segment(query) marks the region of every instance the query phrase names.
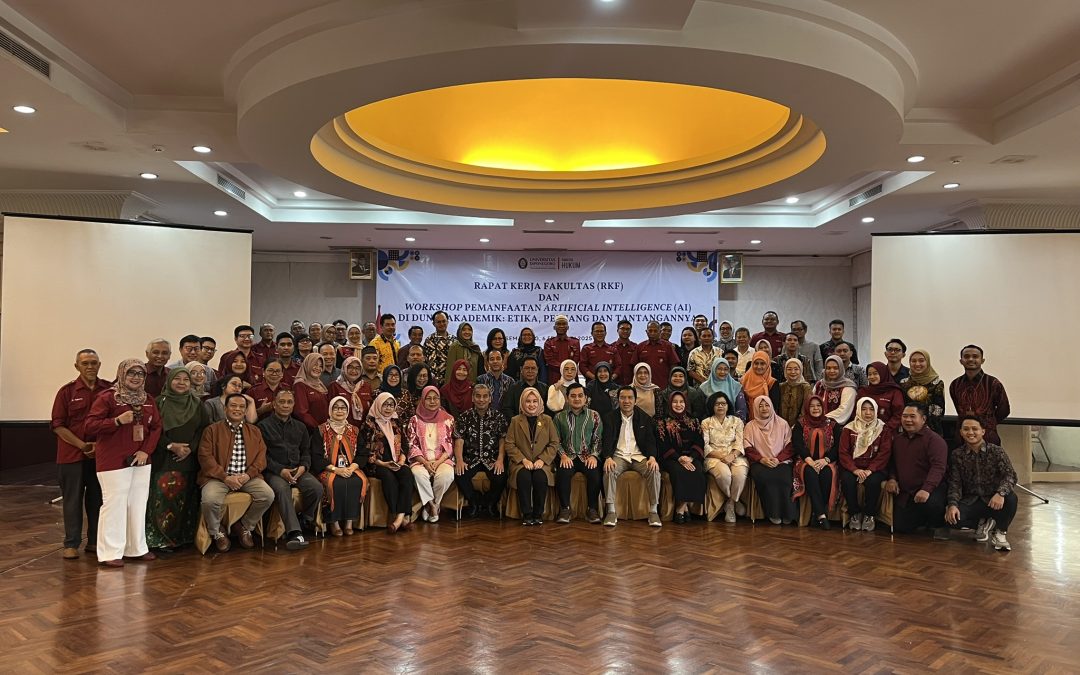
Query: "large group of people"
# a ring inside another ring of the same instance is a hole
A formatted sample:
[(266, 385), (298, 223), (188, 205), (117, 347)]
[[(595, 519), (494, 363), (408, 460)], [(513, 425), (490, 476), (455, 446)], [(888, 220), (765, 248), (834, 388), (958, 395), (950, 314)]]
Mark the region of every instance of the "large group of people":
[[(587, 498), (586, 521), (612, 527), (618, 521), (618, 478), (627, 471), (641, 474), (649, 526), (662, 527), (659, 506), (664, 472), (670, 480), (675, 524), (691, 523), (704, 504), (710, 475), (724, 497), (723, 518), (728, 524), (747, 514), (742, 493), (750, 480), (768, 520), (778, 526), (796, 521), (799, 499), (808, 499), (813, 525), (829, 530), (844, 503), (850, 530), (873, 531), (883, 490), (894, 495), (893, 529), (902, 533), (924, 528), (941, 536), (947, 525), (975, 529), (976, 539), (1008, 551), (1007, 530), (1016, 510), (1015, 473), (1000, 443), (996, 427), (1010, 412), (1002, 382), (983, 371), (983, 349), (969, 344), (959, 351), (964, 373), (948, 386), (960, 422), (953, 452), (942, 435), (945, 388), (925, 349), (911, 350), (897, 337), (884, 344), (883, 359), (863, 366), (839, 319), (829, 323), (829, 340), (819, 345), (807, 340), (807, 323), (796, 319), (783, 334), (776, 312), (765, 312), (759, 333), (724, 321), (715, 326), (700, 314), (672, 343), (672, 324), (650, 321), (641, 342), (631, 342), (632, 323), (619, 321), (616, 341), (608, 343), (605, 323), (593, 323), (589, 344), (570, 336), (566, 316), (554, 321), (555, 336), (538, 345), (534, 329), (524, 328), (512, 348), (503, 330), (494, 327), (479, 345), (468, 322), (449, 332), (449, 316), (440, 310), (432, 316), (432, 333), (411, 325), (401, 345), (394, 314), (367, 324), (293, 322), (286, 333), (269, 324), (235, 327), (233, 348), (210, 365), (218, 347), (213, 337), (182, 336), (175, 362), (170, 341), (158, 338), (146, 345), (146, 358), (122, 360), (112, 383), (99, 377), (100, 361), (93, 348), (76, 354), (77, 378), (59, 389), (52, 412), (65, 522), (64, 558), (78, 558), (86, 512), (86, 549), (111, 568), (192, 543), (201, 521), (218, 552), (255, 546), (253, 535), (268, 509), (279, 510), (288, 550), (303, 549), (321, 521), (331, 536), (350, 536), (358, 529), (371, 482), (377, 480), (387, 507), (386, 533), (411, 530), (418, 498), (420, 521), (438, 523), (444, 497), (454, 484), (465, 502), (464, 517), (499, 516), (508, 490), (526, 526), (542, 525), (549, 488), (556, 488), (558, 524), (572, 521), (572, 480), (583, 473)], [(247, 511), (229, 528), (223, 522), (225, 497), (237, 491), (251, 496)], [(486, 476), (486, 492), (473, 483), (479, 474)]]

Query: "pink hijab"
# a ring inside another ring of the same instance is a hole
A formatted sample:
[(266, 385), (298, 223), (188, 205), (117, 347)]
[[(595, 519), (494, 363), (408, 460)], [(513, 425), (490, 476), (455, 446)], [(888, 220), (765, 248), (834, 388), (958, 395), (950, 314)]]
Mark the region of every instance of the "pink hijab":
[[(763, 456), (771, 459), (777, 457), (792, 439), (791, 428), (788, 422), (775, 413), (771, 400), (766, 395), (757, 399), (753, 408), (754, 418), (744, 426), (744, 446), (754, 448)], [(758, 413), (758, 406), (763, 404), (767, 405), (767, 413)]]
[(440, 406), (437, 410), (433, 411), (428, 410), (424, 401), (429, 392), (433, 392), (441, 396), (438, 388), (433, 385), (426, 385), (422, 391), (417, 403), (415, 416), (420, 421), (426, 423), (440, 423), (452, 417)]

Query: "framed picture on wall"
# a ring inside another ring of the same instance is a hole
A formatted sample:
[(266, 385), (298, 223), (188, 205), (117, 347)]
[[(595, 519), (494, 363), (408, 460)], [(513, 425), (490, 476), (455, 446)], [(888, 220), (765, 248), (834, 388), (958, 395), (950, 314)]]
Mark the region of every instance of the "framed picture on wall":
[(743, 255), (740, 253), (730, 253), (721, 255), (721, 283), (741, 283), (744, 279)]
[(369, 280), (373, 279), (373, 251), (369, 250), (352, 250), (350, 253), (350, 280)]

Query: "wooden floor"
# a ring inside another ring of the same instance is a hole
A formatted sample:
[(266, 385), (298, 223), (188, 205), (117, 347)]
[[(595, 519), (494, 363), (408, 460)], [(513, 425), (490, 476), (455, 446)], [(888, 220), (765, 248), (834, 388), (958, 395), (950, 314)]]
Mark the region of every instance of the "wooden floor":
[(189, 550), (155, 562), (106, 571), (88, 557), (73, 562), (60, 559), (61, 511), (48, 503), (58, 490), (22, 479), (0, 486), (0, 668), (4, 672), (321, 672), (757, 672), (823, 672), (1076, 673), (1080, 666), (1080, 485), (1038, 484), (1049, 506), (1025, 495), (1009, 536), (1014, 551), (1000, 554), (960, 533), (946, 543), (925, 537), (815, 530), (738, 522), (650, 528), (640, 522), (622, 522), (613, 530), (581, 523), (525, 528), (514, 522), (442, 522), (390, 537), (380, 530), (318, 542), (301, 553), (270, 549), (201, 556)]

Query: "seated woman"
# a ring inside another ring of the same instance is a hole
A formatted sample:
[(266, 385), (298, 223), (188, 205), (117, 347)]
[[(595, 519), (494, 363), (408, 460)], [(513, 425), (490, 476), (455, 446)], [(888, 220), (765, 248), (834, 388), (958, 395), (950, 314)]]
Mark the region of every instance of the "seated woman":
[(203, 401), (211, 396), (211, 388), (208, 374), (211, 370), (205, 365), (198, 362), (194, 362), (186, 365), (192, 384), (191, 393)]
[(756, 400), (761, 397), (769, 398), (775, 411), (780, 407), (780, 391), (779, 380), (773, 376), (771, 369), (771, 358), (766, 351), (758, 351), (753, 355), (750, 366), (740, 379), (740, 384), (745, 395), (747, 404), (749, 410), (756, 410)]
[(660, 390), (658, 386), (652, 383), (651, 368), (646, 362), (640, 362), (634, 368), (634, 373), (632, 385), (636, 393), (636, 406), (650, 416), (655, 419), (657, 412), (657, 401)]
[(376, 397), (381, 393), (388, 393), (395, 398), (395, 402), (401, 397), (402, 393), (403, 377), (401, 368), (396, 365), (389, 365), (383, 369), (381, 383), (377, 391), (373, 392)]
[(317, 354), (312, 353), (305, 358), (297, 374), (293, 384), (293, 390), (295, 397), (294, 416), (302, 421), (311, 430), (315, 430), (328, 419), (329, 407), (329, 392), (327, 387), (322, 381), (320, 376), (323, 369), (323, 359)]
[[(841, 484), (849, 515), (849, 527), (853, 530), (874, 531), (882, 484), (888, 478), (887, 469), (891, 453), (892, 433), (878, 417), (877, 403), (870, 397), (858, 399), (856, 418), (842, 429), (839, 453), (839, 460), (842, 467)], [(858, 484), (865, 486), (861, 505), (858, 498)]]
[(658, 423), (658, 451), (662, 459), (662, 469), (669, 474), (675, 505), (674, 523), (682, 524), (691, 521), (690, 509), (692, 505), (704, 503), (706, 487), (704, 465), (704, 444), (700, 422), (689, 413), (687, 395), (681, 391), (674, 391), (668, 400), (666, 414)]
[(150, 490), (146, 518), (146, 540), (150, 548), (167, 551), (193, 543), (200, 516), (200, 491), (196, 479), (199, 471), (198, 450), (203, 431), (209, 424), (209, 418), (198, 397), (193, 393), (189, 371), (184, 366), (169, 371), (163, 392), (156, 400), (162, 423), (162, 433), (151, 459)]
[[(724, 393), (731, 407), (729, 414), (737, 415), (744, 424), (748, 418), (748, 412), (745, 395), (738, 380), (731, 375), (731, 363), (725, 357), (717, 357), (711, 364), (709, 378), (698, 387), (709, 399), (716, 393), (720, 392)], [(711, 411), (711, 406), (707, 401), (706, 408), (707, 413)]]
[(214, 384), (218, 395), (206, 399), (202, 404), (208, 417), (208, 423), (225, 420), (224, 402), (226, 397), (233, 394), (243, 394), (248, 403), (245, 420), (253, 425), (258, 420), (256, 404), (253, 398), (243, 392), (243, 380), (235, 374), (226, 374)]
[(828, 513), (839, 497), (838, 485), (839, 469), (836, 465), (839, 457), (840, 429), (835, 421), (825, 416), (824, 402), (817, 395), (811, 395), (805, 403), (803, 412), (793, 429), (793, 446), (799, 461), (795, 466), (796, 488), (793, 496), (796, 500), (805, 493), (809, 496), (812, 508), (812, 521), (823, 529), (830, 529)]
[(780, 414), (792, 427), (796, 424), (803, 410), (806, 398), (812, 393), (812, 386), (804, 379), (803, 363), (800, 359), (792, 358), (786, 361), (784, 365), (784, 380), (780, 385), (780, 403), (779, 408)]
[(516, 379), (521, 379), (521, 367), (526, 357), (531, 356), (535, 358), (538, 366), (537, 380), (548, 383), (542, 348), (536, 343), (534, 330), (527, 327), (520, 330), (518, 344), (510, 353), (505, 370), (506, 374)]
[(508, 481), (510, 485), (516, 486), (523, 526), (541, 525), (548, 488), (555, 485), (552, 465), (559, 447), (559, 435), (551, 418), (543, 412), (543, 402), (537, 389), (528, 386), (519, 397), (519, 414), (511, 419), (505, 439), (505, 451), (510, 463)]
[(368, 450), (370, 461), (367, 472), (379, 480), (389, 513), (394, 519), (387, 518), (387, 534), (392, 534), (400, 530), (408, 530), (411, 526), (410, 520), (415, 482), (412, 472), (406, 467), (407, 459), (404, 450), (404, 437), (397, 415), (397, 402), (389, 392), (382, 392), (377, 395), (369, 411), (359, 435), (360, 441)]
[(602, 361), (596, 364), (594, 372), (596, 377), (586, 385), (586, 392), (589, 402), (589, 408), (599, 413), (602, 419), (609, 412), (617, 407), (617, 403), (614, 399), (614, 392), (617, 392), (619, 385), (612, 377), (612, 371), (610, 363)]
[(563, 410), (566, 406), (566, 388), (571, 384), (580, 382), (578, 374), (578, 368), (576, 362), (571, 359), (566, 359), (560, 365), (561, 378), (554, 383), (550, 384), (547, 393), (546, 407), (549, 414), (553, 415)]
[(748, 475), (749, 463), (745, 455), (744, 422), (736, 415), (730, 398), (722, 390), (710, 395), (707, 405), (713, 414), (704, 420), (701, 426), (704, 445), (704, 469), (715, 478), (721, 491), (727, 498), (724, 505), (726, 523), (736, 523), (736, 516), (746, 516), (745, 506), (739, 501)]
[(886, 364), (879, 362), (873, 362), (867, 366), (866, 373), (868, 385), (859, 388), (857, 394), (858, 398), (868, 397), (873, 398), (878, 405), (878, 413), (879, 417), (894, 435), (898, 431), (902, 412), (905, 405), (903, 391), (893, 380), (892, 375)]
[(434, 523), (438, 522), (442, 498), (454, 480), (454, 418), (441, 407), (441, 397), (437, 388), (431, 384), (422, 390), (419, 404), (414, 415), (407, 423), (407, 437), (411, 470), (415, 479), (423, 510), (421, 516), (423, 520)]
[(418, 363), (409, 367), (406, 378), (406, 383), (398, 400), (398, 414), (403, 424), (407, 427), (411, 419), (415, 415), (424, 389), (430, 383), (430, 368), (424, 363)]
[(246, 358), (242, 352), (235, 351), (228, 359), (222, 370), (223, 375), (233, 374), (239, 376), (243, 383), (244, 392), (246, 392), (252, 387), (260, 383), (262, 379), (262, 368), (253, 364), (249, 364)]
[(905, 404), (917, 403), (927, 407), (928, 411), (928, 419), (927, 424), (932, 430), (941, 435), (943, 431), (942, 426), (942, 419), (945, 409), (944, 384), (932, 366), (929, 353), (924, 349), (917, 349), (912, 351), (909, 357), (910, 375), (899, 383), (905, 398)]
[(690, 386), (688, 371), (683, 366), (676, 366), (669, 371), (668, 387), (661, 391), (658, 400), (658, 418), (665, 417), (669, 410), (669, 401), (672, 394), (678, 392), (684, 395), (688, 407), (687, 414), (699, 421), (708, 416), (706, 408), (707, 396), (696, 386)]
[(697, 331), (692, 327), (689, 326), (682, 329), (680, 339), (680, 344), (675, 347), (677, 355), (679, 356), (680, 364), (684, 369), (688, 367), (689, 353), (700, 345), (699, 337)]
[(363, 368), (360, 359), (356, 357), (348, 357), (343, 361), (339, 377), (330, 384), (328, 393), (329, 397), (341, 396), (350, 402), (350, 423), (358, 427), (363, 423), (374, 396), (370, 385), (367, 380), (362, 377)]
[(857, 398), (857, 387), (854, 381), (846, 377), (843, 363), (839, 356), (831, 355), (824, 362), (822, 379), (815, 383), (813, 393), (824, 401), (825, 407), (825, 414), (839, 425), (843, 425), (850, 421), (854, 411), (854, 405)]
[(448, 412), (455, 417), (473, 407), (472, 395), (473, 391), (473, 384), (468, 378), (468, 363), (462, 359), (454, 363), (451, 368), (452, 376), (441, 388), (440, 392)]
[(758, 396), (754, 405), (755, 418), (745, 425), (744, 438), (746, 455), (751, 463), (750, 473), (760, 497), (766, 516), (774, 525), (791, 523), (796, 517), (795, 505), (792, 498), (793, 480), (792, 468), (793, 458), (791, 428), (784, 419), (775, 414), (772, 402), (767, 396)]
[(368, 451), (360, 440), (357, 427), (349, 423), (350, 412), (348, 400), (342, 396), (335, 396), (329, 404), (327, 420), (319, 425), (317, 432), (322, 441), (323, 453), (321, 458), (312, 457), (312, 466), (323, 469), (318, 476), (324, 487), (324, 507), (327, 515), (325, 519), (333, 536), (353, 535), (353, 523), (358, 521), (367, 491), (367, 480), (362, 469), (368, 464)]
[[(469, 368), (469, 381), (475, 383), (478, 376), (484, 371), (483, 362), (483, 355), (481, 349), (473, 340), (473, 327), (467, 322), (459, 325), (456, 335), (451, 341), (448, 349), (447, 360), (447, 367), (459, 360), (465, 360)], [(446, 373), (443, 378), (444, 382), (449, 380), (450, 373)]]

